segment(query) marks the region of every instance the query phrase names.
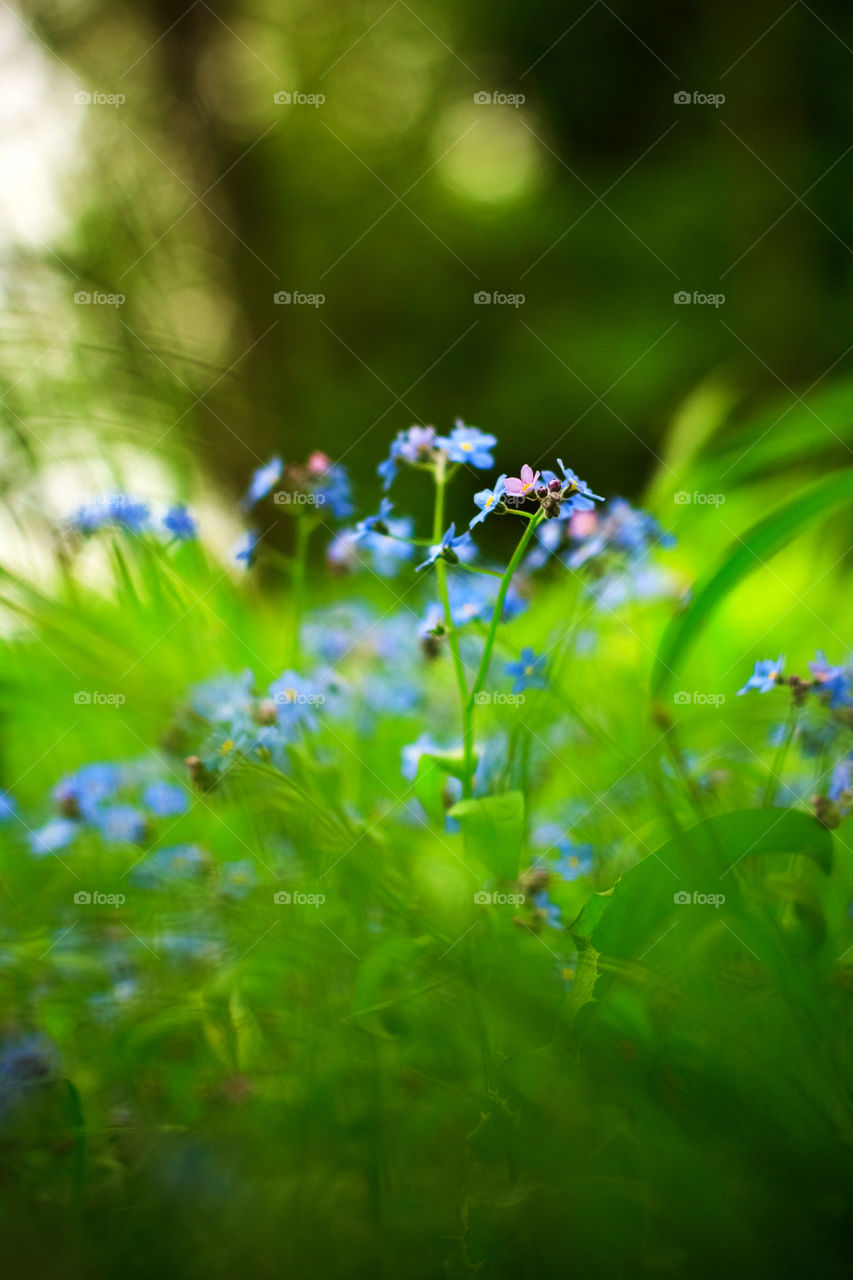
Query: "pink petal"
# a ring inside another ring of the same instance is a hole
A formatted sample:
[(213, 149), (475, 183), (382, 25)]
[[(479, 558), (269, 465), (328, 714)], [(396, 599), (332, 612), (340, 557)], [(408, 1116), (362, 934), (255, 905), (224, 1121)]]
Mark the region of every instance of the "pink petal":
[(505, 491), (511, 495), (518, 495), (524, 492), (525, 486), (521, 479), (514, 477), (509, 477), (505, 483)]
[(528, 464), (524, 464), (521, 469), (520, 476), (521, 474), (521, 480), (526, 484), (531, 484), (533, 480), (533, 474), (532, 469)]

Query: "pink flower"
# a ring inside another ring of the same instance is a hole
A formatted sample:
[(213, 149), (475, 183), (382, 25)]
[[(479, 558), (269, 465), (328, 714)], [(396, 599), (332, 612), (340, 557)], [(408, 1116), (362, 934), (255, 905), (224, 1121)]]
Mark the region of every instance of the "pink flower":
[(534, 473), (529, 465), (524, 464), (521, 469), (520, 478), (514, 477), (508, 478), (505, 483), (505, 490), (508, 495), (515, 496), (528, 496), (533, 490), (540, 475), (539, 471)]

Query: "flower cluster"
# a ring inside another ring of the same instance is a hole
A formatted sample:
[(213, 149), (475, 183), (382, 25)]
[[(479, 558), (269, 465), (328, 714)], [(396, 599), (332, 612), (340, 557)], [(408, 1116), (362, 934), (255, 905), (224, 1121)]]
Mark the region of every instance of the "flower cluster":
[(173, 505), (157, 513), (153, 512), (150, 503), (120, 492), (95, 496), (77, 508), (70, 518), (69, 525), (74, 532), (87, 536), (108, 529), (121, 530), (136, 534), (150, 533), (176, 541), (193, 541), (197, 535), (197, 523), (183, 504)]
[(438, 436), (433, 426), (414, 426), (398, 433), (391, 445), (389, 455), (377, 468), (386, 492), (395, 481), (401, 462), (410, 466), (434, 467), (440, 458), (454, 464), (463, 464), (480, 469), (486, 469), (493, 466), (492, 450), (497, 442), (495, 436), (481, 432), (478, 428), (467, 426), (458, 418), (448, 437)]

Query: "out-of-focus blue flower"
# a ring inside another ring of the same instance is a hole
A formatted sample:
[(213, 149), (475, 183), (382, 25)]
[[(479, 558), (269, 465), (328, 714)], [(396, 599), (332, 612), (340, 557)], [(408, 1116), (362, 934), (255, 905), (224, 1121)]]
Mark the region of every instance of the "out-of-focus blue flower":
[(245, 898), (255, 884), (257, 879), (254, 864), (248, 859), (243, 859), (222, 864), (220, 868), (220, 892), (226, 897), (233, 900), (241, 900)]
[(849, 673), (844, 666), (830, 666), (823, 651), (818, 650), (816, 654), (816, 661), (809, 665), (815, 684), (819, 687), (819, 691), (826, 696), (830, 708), (834, 710), (842, 706), (849, 705), (851, 700), (851, 682)]
[(519, 660), (505, 664), (505, 673), (515, 677), (513, 693), (520, 693), (529, 688), (542, 688), (546, 687), (545, 668), (547, 659), (545, 654), (536, 656), (531, 647), (524, 647)]
[(342, 520), (351, 516), (353, 512), (349, 479), (345, 468), (339, 464), (329, 463), (313, 483), (313, 491), (318, 501), (322, 503), (335, 519)]
[(81, 767), (73, 774), (62, 779), (53, 792), (53, 799), (65, 816), (80, 817), (92, 822), (100, 806), (115, 795), (122, 782), (122, 768), (116, 764), (95, 762)]
[(0, 822), (6, 822), (11, 820), (17, 816), (18, 808), (17, 803), (11, 795), (7, 792), (0, 792)]
[[(609, 502), (604, 512), (597, 516), (592, 530), (584, 536), (578, 547), (573, 551), (568, 560), (569, 567), (574, 569), (608, 552), (620, 552), (634, 562), (644, 555), (655, 545), (670, 547), (675, 541), (671, 534), (664, 533), (656, 519), (648, 513), (634, 508), (623, 499), (617, 498)], [(575, 506), (576, 511), (589, 509)]]
[(458, 549), (469, 546), (471, 542), (470, 534), (467, 530), (457, 537), (455, 533), (455, 523), (452, 523), (444, 534), (440, 543), (432, 546), (426, 559), (416, 567), (418, 571), (433, 565), (441, 558), (451, 563), (455, 563), (459, 558), (457, 553)]
[(283, 469), (283, 459), (277, 455), (271, 458), (268, 462), (253, 472), (247, 492), (242, 503), (244, 509), (249, 510), (259, 501), (270, 493), (281, 477)]
[(450, 461), (458, 463), (465, 463), (481, 469), (488, 469), (494, 465), (491, 450), (497, 445), (497, 438), (493, 435), (481, 432), (478, 428), (466, 426), (461, 419), (457, 419), (449, 437), (437, 437), (435, 444), (445, 451)]
[(149, 505), (126, 494), (118, 492), (110, 494), (99, 495), (78, 508), (71, 518), (71, 525), (83, 534), (91, 534), (101, 529), (122, 527), (132, 532), (139, 533), (149, 529), (151, 515)]
[(504, 495), (507, 477), (505, 473), (500, 476), (492, 489), (485, 489), (475, 494), (474, 499), (475, 504), (479, 509), (478, 513), (469, 521), (469, 529), (473, 529), (474, 526), (485, 521), (486, 517), (496, 509)]
[(404, 779), (408, 781), (413, 781), (417, 775), (420, 759), (425, 754), (440, 754), (447, 749), (438, 745), (429, 733), (422, 733), (415, 742), (403, 747), (401, 761), (401, 772)]
[(137, 843), (144, 838), (146, 826), (144, 815), (132, 806), (123, 804), (110, 806), (95, 813), (92, 819), (93, 824), (99, 829), (105, 841), (112, 843)]
[(155, 887), (162, 881), (179, 880), (189, 880), (198, 875), (205, 867), (206, 857), (197, 846), (186, 844), (161, 849), (149, 855), (132, 869), (130, 876), (132, 882), (146, 888)]
[(393, 509), (393, 502), (386, 497), (382, 497), (379, 509), (377, 514), (366, 517), (356, 524), (355, 531), (360, 536), (373, 532), (384, 533)]
[(279, 726), (283, 729), (294, 729), (301, 726), (310, 727), (316, 723), (315, 710), (325, 702), (325, 695), (320, 692), (314, 683), (308, 681), (293, 671), (286, 671), (278, 679), (269, 686), (269, 695), (274, 705)]
[(259, 541), (259, 537), (256, 531), (248, 530), (241, 537), (233, 550), (232, 555), (235, 562), (241, 562), (248, 569), (254, 562)]
[(78, 824), (67, 818), (54, 818), (41, 828), (30, 833), (29, 841), (31, 853), (37, 856), (45, 856), (59, 849), (66, 848), (73, 840), (79, 829)]
[(28, 1034), (12, 1038), (4, 1038), (0, 1044), (0, 1123), (7, 1121), (23, 1105), (34, 1090), (48, 1082), (56, 1074), (57, 1062), (54, 1046), (40, 1035)]
[(591, 874), (593, 867), (593, 850), (591, 845), (573, 845), (569, 840), (563, 840), (557, 846), (560, 851), (560, 856), (554, 865), (554, 870), (560, 875), (563, 880), (571, 882), (583, 875)]
[(533, 896), (533, 901), (537, 910), (545, 915), (545, 922), (549, 927), (560, 928), (562, 916), (560, 907), (551, 901), (547, 892), (544, 889)]
[(156, 815), (162, 817), (175, 816), (185, 812), (189, 806), (189, 801), (186, 791), (182, 786), (162, 781), (155, 781), (147, 786), (143, 795), (143, 803)]
[(238, 674), (217, 676), (203, 682), (193, 689), (191, 703), (193, 710), (212, 723), (229, 724), (250, 712), (254, 679), (252, 672), (247, 669)]
[(738, 692), (738, 696), (750, 691), (755, 690), (762, 693), (770, 691), (775, 686), (784, 666), (784, 658), (781, 654), (776, 661), (768, 660), (760, 660), (755, 663), (753, 673), (742, 688)]
[(163, 517), (163, 526), (173, 537), (181, 541), (189, 541), (196, 538), (198, 529), (197, 522), (189, 513), (185, 505), (179, 504), (169, 508)]
[(391, 445), (388, 458), (378, 465), (377, 472), (383, 480), (383, 490), (387, 492), (397, 475), (400, 461), (414, 464), (431, 456), (436, 443), (436, 433), (433, 427), (424, 427), (414, 426), (406, 430), (398, 433)]
[(835, 802), (848, 801), (853, 797), (853, 762), (848, 758), (837, 762), (833, 769), (828, 795), (829, 799)]

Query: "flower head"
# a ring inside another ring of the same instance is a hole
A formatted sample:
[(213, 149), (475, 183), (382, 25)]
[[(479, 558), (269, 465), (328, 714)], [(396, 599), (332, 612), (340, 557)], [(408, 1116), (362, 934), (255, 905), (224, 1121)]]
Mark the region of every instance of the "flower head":
[(505, 673), (515, 677), (513, 688), (513, 693), (519, 693), (529, 688), (544, 688), (546, 684), (545, 673), (546, 655), (536, 655), (531, 647), (525, 647), (522, 651), (518, 661), (505, 664)]
[(476, 525), (485, 521), (486, 517), (497, 509), (505, 492), (506, 475), (502, 474), (492, 489), (483, 489), (474, 495), (474, 501), (479, 510), (469, 523), (469, 530)]
[(540, 477), (540, 472), (534, 472), (528, 464), (521, 466), (520, 477), (510, 477), (506, 479), (505, 488), (507, 495), (515, 497), (527, 497), (532, 496), (537, 482)]
[(197, 523), (187, 510), (185, 505), (179, 504), (168, 509), (163, 518), (163, 526), (175, 538), (182, 541), (187, 541), (195, 539), (197, 535)]
[(809, 664), (815, 686), (817, 686), (820, 693), (825, 694), (830, 708), (834, 710), (850, 703), (850, 677), (846, 669), (842, 666), (831, 666), (828, 662), (823, 651), (818, 650), (816, 654), (816, 661)]
[(165, 817), (178, 815), (186, 811), (189, 802), (185, 789), (181, 786), (163, 781), (156, 781), (149, 784), (143, 795), (143, 802), (155, 815)]
[(256, 503), (269, 494), (281, 477), (283, 469), (283, 462), (281, 456), (275, 455), (270, 461), (254, 471), (250, 480), (250, 484), (242, 504), (245, 510), (251, 509)]
[(235, 562), (242, 563), (245, 568), (250, 567), (254, 562), (259, 541), (258, 532), (247, 530), (233, 549), (232, 556)]
[(467, 426), (458, 418), (453, 429), (448, 437), (438, 437), (435, 442), (437, 446), (444, 450), (451, 462), (465, 463), (478, 468), (486, 469), (494, 465), (491, 451), (498, 442), (495, 436), (481, 432), (478, 428)]
[(604, 501), (602, 497), (594, 493), (585, 482), (578, 477), (571, 469), (567, 469), (561, 459), (557, 459), (564, 478), (563, 501), (571, 503), (570, 510), (575, 511), (587, 511), (592, 509), (595, 501)]
[(742, 688), (738, 692), (738, 696), (752, 690), (764, 693), (772, 689), (778, 683), (784, 664), (784, 658), (781, 654), (776, 661), (768, 660), (760, 660), (755, 663), (753, 673)]
[(459, 535), (455, 536), (455, 522), (451, 524), (443, 536), (441, 542), (432, 546), (427, 558), (415, 568), (420, 570), (433, 565), (441, 558), (451, 563), (457, 563), (459, 558), (457, 550), (471, 544), (470, 532), (466, 531)]
[(433, 452), (436, 441), (435, 428), (429, 426), (425, 427), (413, 426), (407, 430), (398, 433), (391, 445), (388, 458), (379, 464), (377, 471), (383, 481), (383, 489), (387, 492), (396, 477), (398, 470), (398, 463), (402, 461), (413, 464), (426, 460)]

